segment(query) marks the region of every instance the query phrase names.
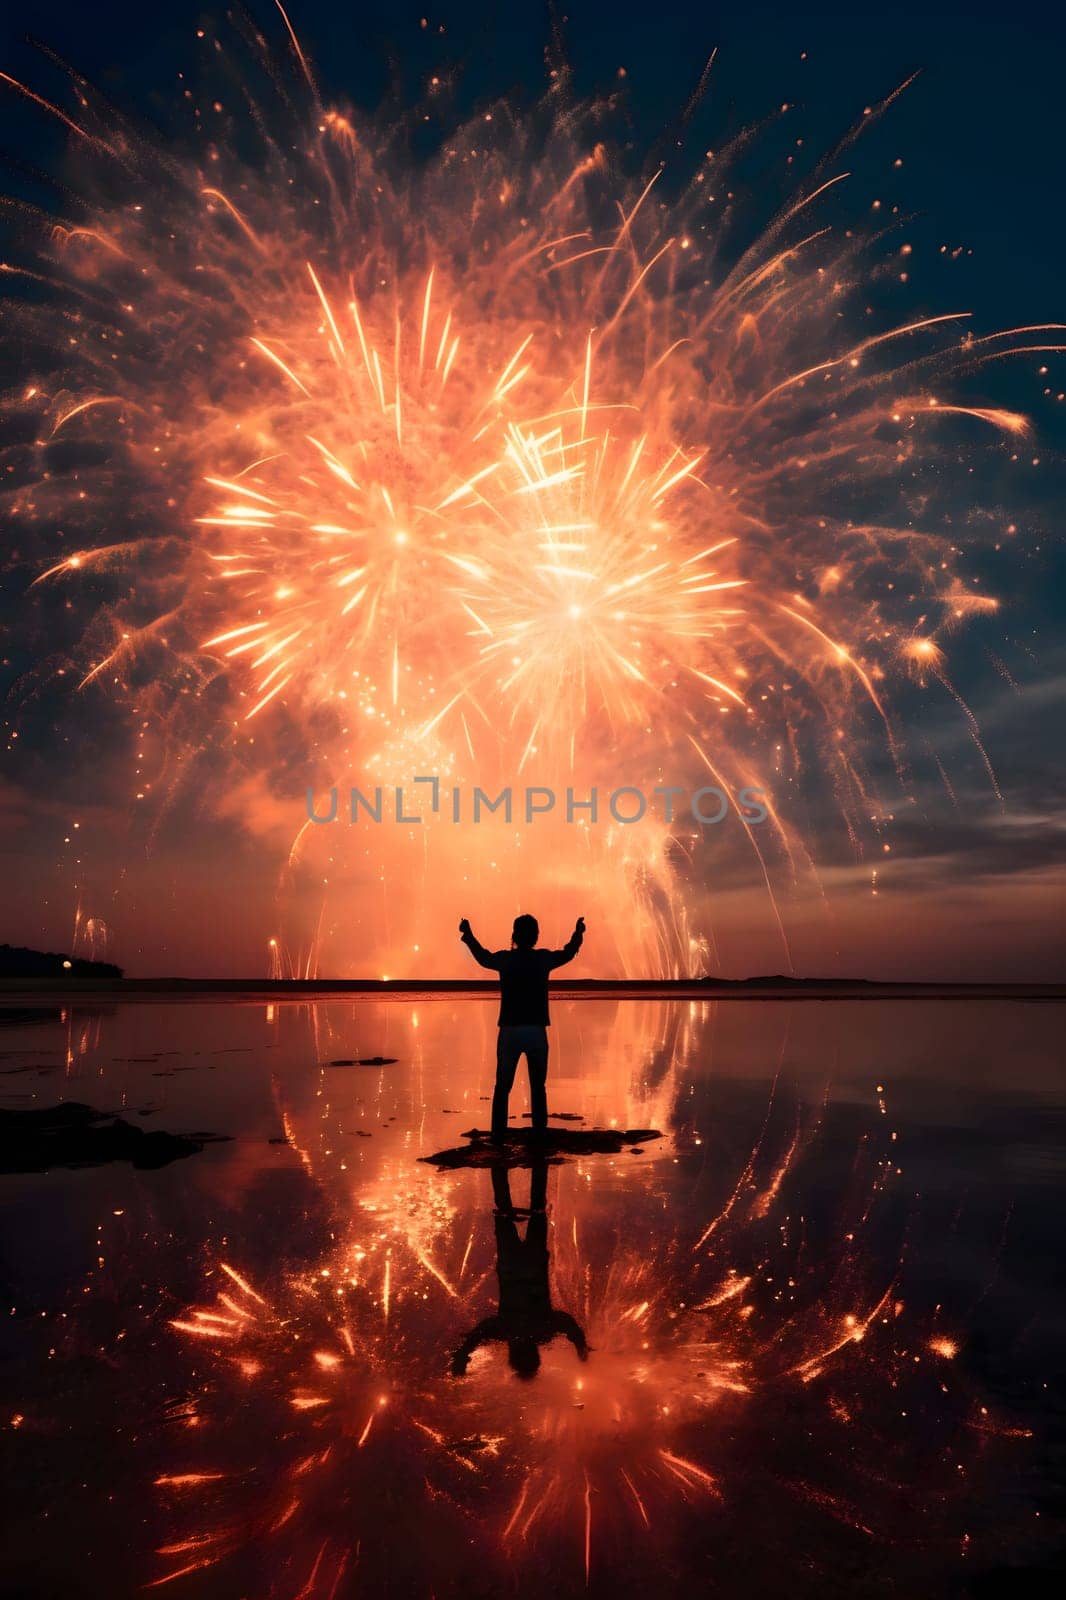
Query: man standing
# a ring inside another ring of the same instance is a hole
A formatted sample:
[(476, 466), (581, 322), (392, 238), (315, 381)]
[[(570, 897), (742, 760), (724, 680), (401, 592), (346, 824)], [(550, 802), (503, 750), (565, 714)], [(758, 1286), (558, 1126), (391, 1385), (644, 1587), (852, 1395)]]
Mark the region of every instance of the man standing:
[(492, 1105), (491, 1138), (501, 1142), (507, 1131), (509, 1097), (520, 1057), (525, 1054), (530, 1086), (530, 1104), (533, 1132), (540, 1135), (547, 1131), (546, 1081), (548, 1057), (548, 978), (551, 971), (573, 959), (581, 948), (585, 929), (584, 918), (579, 918), (569, 942), (560, 950), (538, 949), (539, 927), (533, 915), (518, 915), (513, 924), (511, 949), (491, 952), (479, 943), (465, 917), (459, 924), (460, 935), (479, 965), (499, 973), (501, 988), (496, 1076)]

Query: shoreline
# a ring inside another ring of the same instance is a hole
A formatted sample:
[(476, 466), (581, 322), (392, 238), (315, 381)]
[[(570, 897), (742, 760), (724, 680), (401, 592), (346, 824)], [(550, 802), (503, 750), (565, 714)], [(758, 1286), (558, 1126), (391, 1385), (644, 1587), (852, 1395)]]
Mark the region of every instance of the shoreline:
[[(496, 980), (307, 979), (301, 980), (157, 978), (123, 979), (67, 978), (11, 978), (0, 978), (0, 1007), (27, 1002), (104, 999), (109, 1002), (202, 1001), (214, 998), (250, 1002), (401, 998), (444, 996), (493, 999), (499, 993)], [(553, 998), (732, 1000), (747, 1001), (834, 1000), (996, 1000), (1066, 1002), (1066, 983), (999, 983), (885, 982), (868, 980), (804, 979), (789, 980), (775, 977), (737, 980), (579, 980), (550, 984)]]

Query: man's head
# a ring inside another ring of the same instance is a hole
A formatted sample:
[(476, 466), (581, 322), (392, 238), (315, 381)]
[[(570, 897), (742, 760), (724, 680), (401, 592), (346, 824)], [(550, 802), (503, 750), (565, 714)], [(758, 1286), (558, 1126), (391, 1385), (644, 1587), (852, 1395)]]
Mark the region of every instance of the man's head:
[(540, 1367), (540, 1355), (535, 1338), (527, 1336), (519, 1336), (510, 1340), (508, 1347), (509, 1364), (519, 1377), (528, 1380), (535, 1377)]
[(518, 949), (531, 949), (536, 945), (539, 935), (539, 926), (536, 918), (529, 914), (524, 914), (519, 916), (514, 920), (512, 934), (512, 944)]

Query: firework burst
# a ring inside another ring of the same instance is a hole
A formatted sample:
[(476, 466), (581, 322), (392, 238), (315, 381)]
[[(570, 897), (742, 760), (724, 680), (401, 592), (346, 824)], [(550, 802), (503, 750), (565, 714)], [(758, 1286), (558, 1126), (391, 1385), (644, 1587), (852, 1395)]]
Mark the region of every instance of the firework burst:
[[(727, 148), (694, 156), (683, 189), (660, 166), (633, 176), (608, 142), (612, 103), (574, 106), (560, 70), (545, 104), (525, 117), (500, 104), (448, 135), (434, 158), (413, 165), (397, 132), (325, 103), (290, 29), (298, 82), (191, 158), (177, 157), (117, 118), (77, 76), (72, 115), (14, 84), (67, 126), (85, 174), (75, 215), (31, 217), (32, 249), (9, 265), (25, 381), (13, 402), (34, 442), (16, 447), (5, 510), (29, 532), (40, 581), (65, 584), (84, 629), (61, 668), (145, 704), (145, 684), (184, 774), (205, 754), (270, 778), (301, 764), (319, 789), (343, 774), (432, 760), (441, 773), (513, 776), (532, 760), (588, 776), (609, 752), (640, 778), (697, 774), (774, 789), (774, 858), (786, 877), (807, 854), (785, 795), (817, 766), (856, 849), (876, 812), (866, 754), (872, 725), (903, 767), (893, 688), (909, 680), (951, 692), (948, 633), (996, 605), (979, 587), (934, 481), (946, 429), (976, 427), (1016, 442), (1028, 421), (993, 404), (962, 404), (952, 382), (998, 357), (1058, 346), (1058, 331), (1034, 327), (975, 337), (961, 312), (871, 323), (870, 293), (897, 273), (905, 241), (830, 226), (848, 140), (785, 199), (771, 225), (746, 240)], [(685, 898), (670, 830), (649, 830), (621, 893), (646, 910), (622, 966), (676, 972), (706, 959), (705, 932), (663, 939), (655, 903)], [(603, 848), (583, 839), (562, 848), (575, 883), (602, 876)]]

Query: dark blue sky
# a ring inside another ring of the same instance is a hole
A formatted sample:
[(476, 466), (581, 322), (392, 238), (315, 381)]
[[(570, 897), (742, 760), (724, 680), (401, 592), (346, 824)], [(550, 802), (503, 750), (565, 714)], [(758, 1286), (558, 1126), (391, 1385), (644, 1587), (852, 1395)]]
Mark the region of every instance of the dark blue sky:
[[(1032, 321), (1060, 314), (1066, 211), (1062, 206), (1062, 89), (1066, 67), (1066, 25), (1057, 6), (898, 3), (885, 7), (748, 3), (730, 6), (663, 0), (639, 6), (624, 0), (574, 0), (557, 10), (579, 93), (612, 86), (619, 65), (628, 70), (636, 140), (647, 144), (684, 102), (712, 48), (720, 50), (712, 84), (712, 118), (724, 126), (750, 122), (786, 100), (801, 104), (805, 136), (814, 148), (829, 144), (854, 114), (918, 68), (921, 75), (872, 142), (893, 145), (906, 160), (906, 204), (930, 217), (945, 241), (974, 247), (974, 266), (966, 288), (975, 310)], [(339, 4), (334, 0), (292, 0), (289, 13), (325, 87), (361, 102), (377, 100), (395, 80), (410, 98), (431, 72), (458, 69), (460, 105), (519, 88), (532, 98), (544, 82), (544, 51), (551, 34), (550, 9), (534, 0)], [(0, 24), (0, 57), (6, 70), (41, 77), (27, 34), (48, 44), (124, 105), (131, 101), (166, 118), (177, 71), (195, 62), (195, 28), (220, 12), (175, 0), (145, 6), (110, 0), (90, 6), (65, 0), (41, 0), (31, 8), (10, 6)], [(10, 151), (11, 113), (3, 106), (0, 130)], [(273, 34), (272, 6), (254, 8)], [(26, 155), (26, 125), (22, 117), (17, 148)]]

